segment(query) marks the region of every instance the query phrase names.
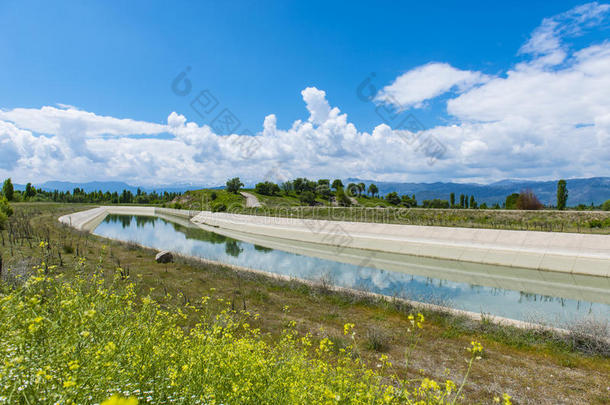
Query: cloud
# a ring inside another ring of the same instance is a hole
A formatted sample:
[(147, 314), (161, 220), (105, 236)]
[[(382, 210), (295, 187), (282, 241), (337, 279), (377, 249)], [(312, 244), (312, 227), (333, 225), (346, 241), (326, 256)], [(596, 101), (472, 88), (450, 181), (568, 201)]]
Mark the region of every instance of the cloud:
[(425, 65), (415, 68), (403, 74), (397, 78), (389, 85), (384, 87), (375, 97), (375, 101), (393, 106), (400, 110), (402, 110), (412, 107), (420, 108), (423, 102), (427, 100), (432, 99), (453, 89), (460, 93), (488, 80), (488, 76), (478, 72), (457, 69), (446, 63), (430, 63)]
[[(506, 178), (526, 178), (537, 179), (610, 175), (610, 53), (610, 42), (597, 43), (572, 51), (560, 39), (600, 23), (605, 7), (588, 5), (543, 21), (522, 49), (522, 59), (504, 73), (492, 77), (479, 72), (461, 70), (442, 63), (430, 63), (411, 70), (381, 90), (379, 96), (393, 97), (394, 107), (417, 106), (445, 92), (451, 92), (446, 106), (453, 125), (441, 125), (415, 134), (382, 122), (369, 132), (359, 130), (338, 107), (332, 106), (323, 90), (311, 86), (300, 92), (309, 118), (295, 121), (287, 128), (278, 128), (276, 114), (265, 116), (258, 133), (252, 135), (218, 134), (207, 125), (198, 125), (177, 112), (169, 113), (165, 124), (99, 115), (69, 106), (13, 109), (0, 112), (0, 175), (20, 182), (59, 179), (78, 181), (109, 179), (147, 185), (187, 182), (220, 186), (230, 177), (238, 176), (248, 184), (266, 179), (280, 181), (299, 176), (314, 178), (355, 177), (391, 181), (490, 181)], [(426, 150), (428, 140), (436, 140), (444, 147), (444, 155), (431, 162)], [(549, 68), (548, 55), (559, 50), (566, 53), (561, 64)], [(410, 113), (402, 110), (401, 117)]]
[(552, 66), (562, 63), (565, 59), (567, 55), (567, 49), (563, 42), (565, 38), (573, 37), (581, 35), (584, 30), (601, 24), (607, 16), (610, 9), (610, 5), (591, 2), (574, 8), (565, 12), (549, 18), (545, 18), (539, 27), (534, 30), (529, 39), (519, 50), (519, 54), (530, 54), (537, 58), (535, 62), (537, 66)]

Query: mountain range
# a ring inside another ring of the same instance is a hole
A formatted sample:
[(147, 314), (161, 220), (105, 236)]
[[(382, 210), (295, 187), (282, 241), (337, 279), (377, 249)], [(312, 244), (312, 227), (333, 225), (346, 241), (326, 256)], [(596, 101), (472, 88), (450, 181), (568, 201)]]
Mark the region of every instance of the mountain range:
[[(383, 182), (350, 178), (346, 184), (364, 182), (367, 186), (371, 183), (377, 184), (381, 196), (393, 191), (401, 195), (406, 194), (410, 195), (414, 194), (419, 202), (436, 198), (448, 200), (451, 192), (455, 193), (457, 202), (460, 194), (473, 195), (479, 204), (484, 202), (488, 204), (501, 203), (505, 201), (506, 196), (527, 189), (532, 190), (544, 205), (556, 205), (557, 180), (548, 181), (504, 180), (489, 184), (444, 182), (426, 183)], [(610, 177), (592, 177), (594, 178), (566, 179), (569, 194), (568, 205), (573, 206), (581, 204), (590, 204), (599, 205), (610, 198)]]

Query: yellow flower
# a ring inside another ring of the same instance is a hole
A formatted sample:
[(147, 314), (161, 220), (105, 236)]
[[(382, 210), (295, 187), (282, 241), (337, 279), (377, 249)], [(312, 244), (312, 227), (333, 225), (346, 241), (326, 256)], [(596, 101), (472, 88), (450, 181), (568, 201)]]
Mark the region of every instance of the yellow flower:
[(72, 387), (76, 385), (76, 382), (71, 379), (69, 379), (63, 382), (63, 386), (64, 388), (68, 388)]
[(122, 398), (115, 395), (102, 402), (101, 405), (135, 405), (139, 404), (137, 399), (132, 397), (128, 398)]
[(475, 355), (482, 352), (483, 348), (481, 344), (477, 341), (471, 341), (471, 347), (467, 349), (469, 351), (474, 355)]
[(355, 324), (351, 323), (346, 323), (344, 326), (344, 335), (347, 335), (355, 326)]
[(513, 403), (510, 400), (512, 397), (509, 395), (505, 393), (504, 393), (502, 397), (503, 399), (503, 404), (506, 405), (510, 405)]

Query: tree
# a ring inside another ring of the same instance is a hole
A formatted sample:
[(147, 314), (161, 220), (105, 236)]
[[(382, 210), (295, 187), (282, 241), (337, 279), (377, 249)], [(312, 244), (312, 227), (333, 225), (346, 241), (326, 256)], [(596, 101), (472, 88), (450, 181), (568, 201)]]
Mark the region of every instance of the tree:
[(239, 177), (236, 177), (231, 179), (226, 182), (226, 189), (227, 191), (232, 193), (237, 194), (240, 188), (244, 186), (244, 184), (240, 181)]
[(2, 193), (4, 196), (8, 201), (12, 201), (14, 197), (14, 188), (10, 177), (4, 181), (4, 182), (2, 190)]
[(343, 188), (339, 187), (337, 190), (336, 195), (336, 200), (338, 205), (340, 206), (347, 207), (351, 205), (351, 201), (350, 199), (343, 189)]
[(415, 207), (417, 207), (417, 201), (414, 194), (410, 197), (407, 195), (403, 195), (401, 198), (401, 205), (402, 205), (408, 208)]
[(475, 209), (477, 208), (477, 204), (473, 195), (471, 195), (470, 198), (470, 207), (471, 209)]
[(255, 191), (260, 194), (265, 195), (272, 196), (280, 192), (280, 189), (278, 185), (272, 182), (266, 181), (265, 182), (257, 183), (255, 187)]
[(26, 199), (28, 199), (36, 195), (36, 190), (32, 185), (32, 184), (28, 182), (25, 189), (25, 193), (24, 194)]
[(450, 207), (454, 207), (455, 205), (455, 193), (453, 192), (451, 193), (450, 194)]
[(346, 190), (345, 190), (347, 194), (351, 197), (357, 196), (358, 194), (358, 185), (354, 183), (349, 183)]
[(358, 188), (359, 194), (357, 195), (361, 196), (364, 191), (365, 193), (366, 187), (365, 183), (361, 182), (362, 183), (358, 183)]
[(281, 183), (281, 188), (283, 192), (287, 195), (292, 191), (293, 191), (293, 186), (292, 182), (288, 181)]
[(374, 184), (371, 183), (368, 188), (368, 193), (373, 197), (379, 192), (378, 187)]
[(393, 205), (397, 205), (401, 203), (401, 199), (398, 195), (397, 192), (389, 192), (385, 197), (386, 201), (391, 204)]
[(335, 179), (332, 184), (332, 188), (336, 190), (340, 189), (338, 188), (343, 188), (344, 186), (341, 180), (339, 179)]
[(516, 203), (517, 209), (522, 210), (538, 210), (543, 208), (543, 204), (539, 200), (532, 190), (527, 189), (521, 192), (518, 197)]
[(602, 209), (602, 210), (606, 211), (610, 211), (610, 200), (608, 200), (604, 202), (601, 207)]
[(565, 180), (562, 179), (558, 181), (557, 188), (557, 209), (559, 210), (563, 210), (565, 209), (568, 197), (568, 192), (567, 185)]
[(305, 191), (300, 194), (299, 198), (302, 204), (303, 203), (309, 205), (314, 205), (315, 203), (315, 195), (313, 192), (309, 191)]
[(13, 210), (8, 201), (5, 197), (1, 197), (0, 200), (0, 230), (4, 229), (9, 216), (10, 217), (13, 213)]
[(462, 193), (460, 196), (460, 206), (461, 208), (465, 208), (465, 197)]
[(316, 194), (317, 194), (321, 197), (327, 200), (330, 200), (332, 193), (330, 188), (328, 184), (319, 184), (316, 188)]
[(469, 208), (469, 202), (468, 195), (465, 195), (464, 200), (464, 208)]
[(517, 201), (519, 197), (519, 193), (514, 193), (506, 197), (505, 206), (506, 209), (517, 209)]

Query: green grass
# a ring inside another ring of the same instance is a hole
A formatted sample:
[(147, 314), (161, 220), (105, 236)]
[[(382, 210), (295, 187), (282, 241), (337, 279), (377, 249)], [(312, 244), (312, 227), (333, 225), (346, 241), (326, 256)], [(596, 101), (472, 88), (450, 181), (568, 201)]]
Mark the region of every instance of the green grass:
[(359, 197), (355, 197), (355, 198), (360, 206), (365, 207), (375, 208), (376, 207), (392, 207), (392, 204), (388, 203), (385, 199), (377, 197), (372, 197), (363, 195)]
[[(298, 195), (295, 193), (286, 194), (282, 191), (279, 195), (269, 196), (260, 194), (255, 192), (254, 190), (248, 189), (249, 190), (244, 190), (256, 196), (262, 204), (268, 207), (279, 208), (301, 206), (303, 205), (300, 200)], [(326, 206), (330, 205), (329, 201), (318, 197), (316, 201), (319, 205)]]
[(245, 214), (327, 220), (414, 225), (496, 229), (559, 232), (610, 234), (610, 212), (598, 211), (521, 211), (499, 210), (443, 209), (411, 208), (399, 208), (395, 207), (375, 208), (358, 206), (352, 207), (295, 207), (278, 209), (271, 207), (238, 209), (233, 212)]
[(203, 189), (201, 190), (187, 191), (182, 197), (178, 198), (178, 202), (182, 208), (186, 208), (196, 210), (212, 210), (221, 204), (225, 206), (227, 210), (244, 207), (246, 199), (242, 195), (231, 193), (221, 189)]

